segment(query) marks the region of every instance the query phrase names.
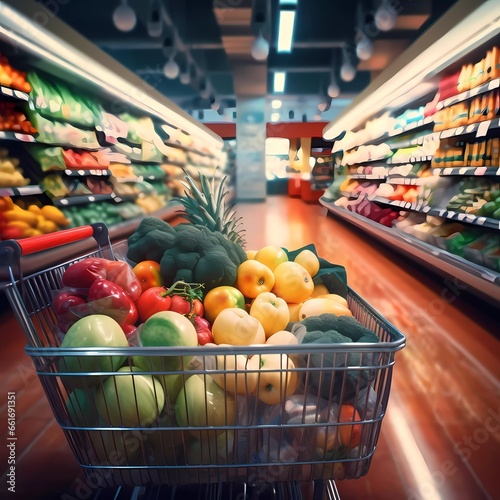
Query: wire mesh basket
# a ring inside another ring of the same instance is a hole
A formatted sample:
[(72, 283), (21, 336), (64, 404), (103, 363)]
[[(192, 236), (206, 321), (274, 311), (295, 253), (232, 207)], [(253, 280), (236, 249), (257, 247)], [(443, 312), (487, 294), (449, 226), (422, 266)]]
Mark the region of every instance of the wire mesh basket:
[[(26, 353), (31, 357), (55, 417), (61, 427), (76, 458), (89, 477), (99, 485), (177, 485), (234, 482), (253, 484), (276, 482), (312, 481), (361, 477), (368, 472), (388, 403), (395, 355), (405, 344), (405, 337), (352, 290), (348, 290), (348, 303), (354, 317), (379, 337), (379, 343), (312, 344), (255, 346), (179, 347), (63, 348), (56, 327), (57, 319), (51, 305), (53, 293), (62, 288), (62, 275), (67, 267), (87, 256), (114, 257), (104, 224), (96, 224), (41, 237), (0, 243), (0, 262), (6, 267), (11, 282), (4, 287), (6, 295), (27, 339)], [(22, 276), (22, 256), (90, 236), (97, 240), (95, 252), (26, 276)], [(242, 359), (247, 361), (244, 370), (240, 365)]]

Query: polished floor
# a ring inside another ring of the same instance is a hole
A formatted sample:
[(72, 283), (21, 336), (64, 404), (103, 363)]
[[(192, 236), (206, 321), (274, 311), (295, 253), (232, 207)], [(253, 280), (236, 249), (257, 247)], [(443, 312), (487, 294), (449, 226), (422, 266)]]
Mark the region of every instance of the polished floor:
[[(460, 284), (432, 274), (384, 247), (355, 228), (329, 215), (321, 206), (285, 196), (270, 196), (265, 203), (238, 204), (237, 210), (246, 227), (247, 248), (256, 249), (269, 243), (294, 249), (313, 242), (321, 256), (346, 267), (350, 286), (407, 336), (407, 346), (397, 354), (390, 400), (378, 445), (368, 474), (360, 479), (336, 481), (341, 499), (415, 499), (472, 500), (500, 498), (500, 312), (477, 300)], [(0, 355), (2, 370), (2, 445), (0, 449), (1, 474), (0, 498), (8, 498), (6, 471), (9, 451), (5, 445), (7, 441), (7, 392), (16, 392), (16, 494), (12, 498), (41, 499), (62, 498), (66, 499), (93, 498), (96, 492), (86, 483), (61, 431), (55, 422), (30, 360), (23, 351), (25, 342), (16, 322), (6, 307), (1, 307), (0, 328), (3, 340)]]

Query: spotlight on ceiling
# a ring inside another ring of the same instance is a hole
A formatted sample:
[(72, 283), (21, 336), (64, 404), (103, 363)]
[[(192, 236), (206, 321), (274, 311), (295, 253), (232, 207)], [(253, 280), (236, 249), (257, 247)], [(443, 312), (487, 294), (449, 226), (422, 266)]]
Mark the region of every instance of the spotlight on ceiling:
[(373, 54), (373, 44), (370, 38), (364, 33), (360, 31), (357, 38), (356, 47), (356, 54), (359, 59), (363, 61), (369, 60)]
[(253, 58), (259, 61), (263, 61), (267, 59), (269, 52), (269, 42), (263, 37), (262, 31), (259, 31), (259, 35), (255, 39), (252, 46), (251, 53)]
[(327, 89), (327, 93), (329, 97), (334, 98), (338, 97), (340, 94), (340, 89), (335, 79), (332, 79)]
[(280, 114), (277, 112), (275, 112), (271, 114), (271, 121), (273, 122), (277, 122), (280, 118)]
[(278, 99), (274, 99), (273, 101), (272, 99), (271, 105), (272, 109), (280, 109), (282, 105), (282, 101)]
[(222, 108), (222, 106), (220, 100), (216, 97), (212, 95), (209, 98), (210, 103), (211, 107), (212, 110), (217, 111)]
[(380, 6), (375, 13), (374, 18), (375, 24), (378, 29), (382, 31), (388, 31), (394, 28), (397, 18), (397, 13), (389, 0), (383, 0)]
[(128, 5), (127, 0), (122, 0), (120, 5), (113, 11), (113, 22), (116, 28), (121, 31), (126, 32), (133, 30), (136, 24), (137, 20), (136, 14), (133, 8)]
[(356, 75), (356, 69), (352, 63), (347, 49), (345, 46), (342, 50), (342, 64), (340, 70), (340, 76), (343, 81), (348, 82), (352, 81)]
[(321, 116), (320, 114), (317, 114), (313, 115), (313, 120), (315, 121), (319, 121), (321, 120)]

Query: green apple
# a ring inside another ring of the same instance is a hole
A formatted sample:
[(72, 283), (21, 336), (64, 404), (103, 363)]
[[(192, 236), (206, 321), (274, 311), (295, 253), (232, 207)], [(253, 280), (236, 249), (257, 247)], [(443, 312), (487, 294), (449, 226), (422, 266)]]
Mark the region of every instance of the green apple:
[[(97, 347), (113, 348), (118, 347), (128, 347), (128, 341), (120, 325), (113, 319), (108, 316), (97, 314), (82, 317), (72, 325), (66, 334), (61, 344), (60, 348)], [(79, 355), (62, 357), (59, 364), (59, 372), (81, 373), (102, 372), (115, 372), (123, 363), (126, 357), (120, 356), (94, 356), (83, 353)], [(98, 376), (67, 376), (61, 375), (63, 382), (68, 382), (70, 386), (83, 388), (89, 385), (95, 385), (103, 379)]]
[[(198, 345), (198, 339), (195, 327), (188, 318), (181, 314), (173, 311), (162, 311), (154, 314), (143, 323), (140, 332), (140, 339), (142, 347), (168, 347), (177, 346), (194, 347)], [(182, 369), (183, 361), (179, 356), (163, 356), (159, 357), (151, 357), (151, 362), (149, 370), (159, 371), (170, 370), (178, 370)], [(184, 366), (190, 360), (184, 357)]]
[[(164, 391), (159, 381), (154, 376), (134, 373), (142, 371), (138, 368), (125, 366), (119, 370), (117, 375), (109, 377), (96, 390), (96, 406), (99, 416), (106, 422), (113, 426), (120, 427), (144, 427), (152, 424), (162, 411), (165, 403)], [(130, 373), (130, 375), (118, 375), (121, 373)]]

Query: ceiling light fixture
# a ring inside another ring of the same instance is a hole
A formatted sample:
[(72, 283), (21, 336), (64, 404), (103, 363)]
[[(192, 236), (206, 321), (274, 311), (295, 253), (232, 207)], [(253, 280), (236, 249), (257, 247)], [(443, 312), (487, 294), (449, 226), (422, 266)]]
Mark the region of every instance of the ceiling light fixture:
[(284, 92), (286, 77), (286, 73), (284, 72), (275, 72), (274, 75), (274, 92), (277, 93), (282, 93)]
[(382, 31), (388, 31), (394, 28), (397, 18), (397, 13), (389, 0), (383, 0), (380, 6), (375, 13), (374, 18), (375, 24), (378, 29)]
[(133, 8), (128, 5), (127, 0), (121, 0), (121, 4), (113, 10), (113, 22), (116, 28), (121, 31), (126, 32), (133, 30), (136, 24), (137, 20), (136, 14)]
[(288, 114), (289, 119), (294, 119), (294, 111), (292, 110), (290, 110)]
[(199, 93), (202, 98), (208, 99), (210, 95), (210, 89), (207, 80), (203, 76), (200, 80), (199, 85)]
[(334, 49), (332, 52), (332, 57), (330, 73), (330, 82), (327, 88), (327, 95), (332, 98), (337, 98), (340, 94), (340, 89), (335, 76), (336, 70), (336, 53)]
[(320, 114), (317, 114), (313, 115), (313, 120), (316, 121), (320, 121), (322, 117), (321, 116)]
[(263, 61), (267, 59), (269, 52), (269, 43), (264, 37), (261, 29), (258, 36), (255, 39), (252, 45), (251, 53), (253, 58), (259, 61)]
[(280, 109), (282, 105), (282, 101), (278, 99), (274, 99), (273, 101), (272, 99), (271, 105), (272, 109)]
[(366, 30), (366, 17), (363, 11), (363, 6), (361, 2), (359, 2), (357, 10), (357, 25), (355, 29), (355, 35), (354, 39), (355, 43), (356, 54), (359, 59), (365, 61), (371, 58), (373, 54), (373, 45), (372, 41), (368, 36)]
[(222, 107), (221, 103), (217, 97), (212, 95), (209, 98), (210, 103), (211, 107), (212, 110), (217, 111)]
[(271, 114), (271, 121), (273, 122), (277, 122), (280, 118), (280, 114), (277, 112), (275, 112)]
[(161, 15), (161, 6), (159, 0), (150, 0), (149, 16), (147, 24), (147, 28), (149, 36), (155, 38), (160, 37), (162, 33), (163, 27)]
[(329, 110), (331, 105), (331, 98), (327, 96), (323, 96), (325, 97), (318, 103), (317, 107), (320, 112), (324, 112)]
[(294, 27), (296, 14), (295, 10), (280, 10), (279, 17), (278, 39), (277, 48), (277, 52), (291, 52)]
[(342, 47), (342, 65), (340, 69), (340, 76), (343, 81), (348, 82), (352, 81), (356, 75), (356, 69), (351, 62), (347, 47)]

